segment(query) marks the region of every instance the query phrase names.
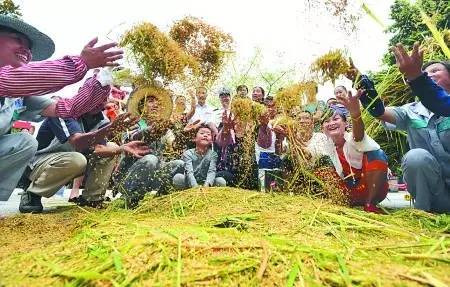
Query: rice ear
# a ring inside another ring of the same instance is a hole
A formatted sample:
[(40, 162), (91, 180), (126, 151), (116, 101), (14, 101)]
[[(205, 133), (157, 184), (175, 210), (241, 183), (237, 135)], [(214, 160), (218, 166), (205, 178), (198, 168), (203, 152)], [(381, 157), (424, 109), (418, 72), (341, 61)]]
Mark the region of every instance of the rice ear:
[(442, 50), (444, 54), (447, 58), (450, 58), (450, 50), (446, 43), (445, 42), (443, 35), (438, 29), (435, 24), (432, 18), (427, 15), (422, 9), (420, 9), (420, 13), (422, 18), (423, 23), (426, 25), (432, 34), (433, 37)]

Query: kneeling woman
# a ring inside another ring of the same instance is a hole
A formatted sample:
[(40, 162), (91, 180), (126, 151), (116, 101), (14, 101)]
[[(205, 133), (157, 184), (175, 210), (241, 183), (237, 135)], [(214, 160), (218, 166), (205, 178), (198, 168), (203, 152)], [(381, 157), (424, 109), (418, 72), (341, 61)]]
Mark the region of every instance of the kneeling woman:
[[(327, 148), (323, 151), (326, 155), (330, 156), (336, 171), (340, 176), (345, 184), (345, 188), (348, 193), (350, 202), (354, 206), (363, 206), (365, 211), (379, 213), (383, 212), (376, 205), (386, 198), (388, 189), (387, 176), (387, 171), (388, 167), (387, 158), (384, 152), (376, 142), (365, 133), (364, 124), (361, 118), (361, 113), (359, 99), (362, 93), (360, 89), (354, 97), (350, 92), (337, 96), (337, 100), (345, 107), (345, 109), (339, 105), (331, 106), (324, 115), (322, 119), (322, 129), (328, 139)], [(348, 126), (346, 108), (351, 116), (352, 132), (350, 133), (346, 131)]]

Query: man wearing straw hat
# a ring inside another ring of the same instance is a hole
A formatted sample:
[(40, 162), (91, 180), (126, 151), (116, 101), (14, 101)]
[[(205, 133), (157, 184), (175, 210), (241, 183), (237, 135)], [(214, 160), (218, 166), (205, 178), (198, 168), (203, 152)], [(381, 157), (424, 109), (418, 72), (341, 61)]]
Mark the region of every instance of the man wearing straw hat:
[(151, 149), (151, 153), (139, 159), (134, 158), (127, 156), (121, 163), (117, 176), (115, 177), (119, 191), (124, 194), (130, 204), (135, 205), (147, 192), (156, 191), (161, 194), (167, 192), (171, 182), (172, 177), (183, 169), (184, 163), (182, 160), (169, 160), (166, 153), (170, 152), (173, 140), (170, 130), (171, 125), (169, 122), (173, 109), (173, 105), (170, 93), (167, 89), (155, 85), (137, 89), (130, 97), (128, 104), (128, 110), (132, 115), (143, 117), (139, 124), (139, 129), (130, 136), (131, 140), (140, 140), (146, 143)]
[(96, 107), (102, 98), (97, 96), (103, 92), (109, 92), (109, 87), (97, 80), (92, 80), (92, 87), (88, 89), (83, 89), (71, 99), (59, 99), (56, 103), (45, 97), (35, 97), (57, 91), (66, 86), (81, 80), (89, 69), (99, 67), (117, 65), (113, 62), (121, 58), (122, 51), (107, 51), (117, 45), (112, 43), (96, 47), (97, 39), (91, 40), (84, 48), (79, 56), (66, 56), (61, 59), (50, 61), (41, 61), (50, 57), (53, 53), (55, 48), (54, 43), (49, 37), (30, 25), (16, 18), (0, 15), (0, 159), (0, 200), (7, 200), (17, 184), (26, 166), (37, 150), (37, 142), (31, 135), (23, 133), (9, 134), (13, 120), (22, 119), (37, 120), (40, 116), (70, 118), (76, 118)]

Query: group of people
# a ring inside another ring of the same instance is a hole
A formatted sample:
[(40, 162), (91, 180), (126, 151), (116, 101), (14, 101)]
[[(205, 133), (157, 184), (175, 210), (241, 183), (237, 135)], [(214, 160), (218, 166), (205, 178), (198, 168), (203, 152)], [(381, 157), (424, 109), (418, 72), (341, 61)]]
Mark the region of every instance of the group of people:
[[(18, 209), (22, 212), (43, 212), (42, 197), (51, 197), (66, 184), (83, 175), (83, 195), (71, 199), (81, 206), (102, 207), (106, 190), (110, 187), (125, 198), (132, 207), (148, 193), (166, 194), (172, 191), (202, 186), (236, 186), (248, 189), (268, 190), (275, 187), (278, 178), (286, 179), (299, 164), (289, 156), (297, 149), (308, 162), (320, 162), (329, 169), (329, 173), (317, 173), (318, 177), (334, 177), (338, 183), (337, 187), (352, 206), (362, 206), (366, 212), (383, 213), (377, 204), (386, 198), (388, 190), (388, 160), (380, 145), (367, 135), (361, 115), (362, 108), (384, 123), (387, 129), (399, 129), (407, 132), (410, 149), (404, 156), (402, 164), (403, 175), (416, 208), (431, 212), (450, 212), (450, 202), (450, 145), (450, 108), (450, 64), (446, 62), (431, 62), (423, 65), (423, 56), (417, 44), (409, 54), (400, 44), (393, 49), (400, 71), (404, 73), (413, 92), (421, 100), (401, 107), (385, 107), (369, 77), (360, 74), (353, 66), (346, 76), (355, 83), (356, 93), (341, 86), (335, 87), (335, 99), (312, 108), (300, 108), (291, 114), (303, 131), (295, 140), (289, 135), (288, 128), (277, 122), (278, 110), (273, 98), (260, 87), (254, 87), (249, 97), (249, 89), (244, 85), (238, 86), (235, 93), (226, 88), (219, 89), (220, 109), (207, 105), (208, 90), (203, 86), (189, 93), (190, 97), (176, 96), (163, 87), (157, 85), (135, 89), (126, 102), (126, 94), (113, 84), (110, 70), (103, 67), (116, 66), (123, 53), (114, 43), (96, 46), (96, 39), (89, 42), (78, 55), (50, 61), (46, 60), (54, 53), (54, 43), (49, 37), (21, 20), (0, 15), (0, 200), (7, 200), (18, 184), (24, 189)], [(231, 108), (232, 97), (248, 98), (267, 109), (255, 122), (244, 122), (234, 115)], [(82, 85), (72, 98), (53, 98), (46, 96), (68, 85), (81, 81), (89, 69), (98, 69)], [(12, 133), (11, 128), (15, 120), (43, 121), (35, 137), (25, 132)], [(278, 176), (267, 176), (274, 171), (279, 171)]]

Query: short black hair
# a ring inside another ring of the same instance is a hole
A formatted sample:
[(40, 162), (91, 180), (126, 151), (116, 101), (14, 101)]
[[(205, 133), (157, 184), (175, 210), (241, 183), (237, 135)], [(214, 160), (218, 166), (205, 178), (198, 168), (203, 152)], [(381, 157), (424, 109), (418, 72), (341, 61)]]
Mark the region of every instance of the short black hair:
[(213, 132), (212, 129), (208, 124), (204, 123), (202, 123), (197, 129), (196, 134), (198, 133), (200, 129), (204, 128), (205, 129), (209, 129), (212, 135)]
[(248, 87), (247, 86), (242, 84), (242, 85), (237, 86), (236, 91), (237, 92), (242, 89), (243, 89), (244, 87), (247, 92), (248, 94)]
[(305, 109), (303, 109), (299, 112), (302, 113), (308, 113), (312, 118), (313, 114), (311, 112)]
[(335, 87), (334, 90), (334, 92), (337, 88), (341, 88), (346, 92), (347, 92), (347, 88), (346, 87), (342, 85), (339, 85)]
[(433, 64), (442, 64), (446, 69), (449, 74), (450, 74), (450, 61), (428, 61), (430, 62), (426, 62), (422, 67), (422, 70), (424, 70), (428, 67)]
[(327, 104), (330, 100), (334, 100), (337, 101), (337, 99), (333, 97), (329, 98), (326, 102)]
[(257, 88), (261, 89), (263, 96), (264, 98), (265, 94), (265, 90), (260, 86), (257, 86), (253, 87), (253, 90)]

